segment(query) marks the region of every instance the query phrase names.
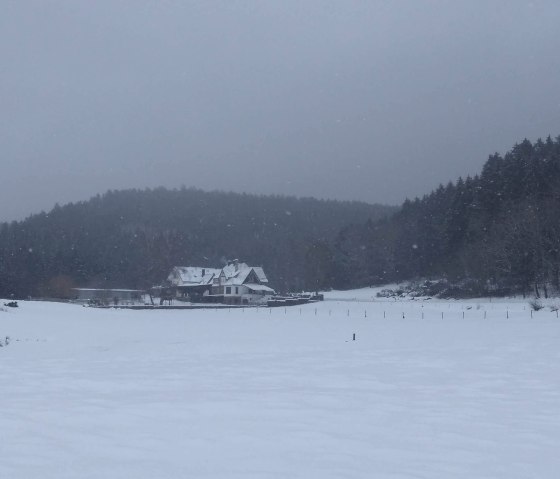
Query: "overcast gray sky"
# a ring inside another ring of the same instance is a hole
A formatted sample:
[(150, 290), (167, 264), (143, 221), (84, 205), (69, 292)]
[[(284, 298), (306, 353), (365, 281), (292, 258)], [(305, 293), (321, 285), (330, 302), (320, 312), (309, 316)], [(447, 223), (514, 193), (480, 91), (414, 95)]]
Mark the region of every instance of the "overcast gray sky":
[(309, 0), (248, 1), (110, 0), (0, 0), (0, 175), (0, 220), (10, 220), (112, 189), (166, 185), (358, 200), (396, 204), (462, 175), (477, 173), (490, 152), (508, 150), (518, 140), (560, 135), (560, 3), (556, 1), (476, 0), (345, 1)]

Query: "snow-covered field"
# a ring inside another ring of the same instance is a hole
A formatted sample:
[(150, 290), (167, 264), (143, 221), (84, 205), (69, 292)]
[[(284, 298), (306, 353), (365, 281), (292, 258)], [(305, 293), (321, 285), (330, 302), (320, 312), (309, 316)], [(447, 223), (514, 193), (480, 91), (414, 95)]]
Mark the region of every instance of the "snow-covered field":
[(531, 315), (526, 301), (381, 301), (368, 289), (350, 292), (331, 292), (324, 303), (289, 308), (230, 310), (147, 311), (105, 310), (53, 303), (21, 302), (19, 308), (0, 312), (0, 337), (10, 336), (10, 345), (0, 348), (0, 478), (446, 478), (559, 478), (560, 470), (560, 319), (547, 308)]

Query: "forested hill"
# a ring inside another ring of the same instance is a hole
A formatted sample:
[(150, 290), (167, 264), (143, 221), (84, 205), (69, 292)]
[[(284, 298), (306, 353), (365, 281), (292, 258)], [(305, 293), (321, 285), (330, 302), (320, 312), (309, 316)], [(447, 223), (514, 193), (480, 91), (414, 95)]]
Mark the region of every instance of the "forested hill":
[(496, 154), (490, 156), (479, 175), (442, 186), (420, 199), (405, 202), (400, 211), (390, 219), (376, 223), (369, 221), (359, 227), (348, 227), (341, 232), (334, 251), (335, 263), (332, 275), (333, 284), (340, 287), (359, 286), (419, 278), (447, 278), (474, 294), (533, 291), (545, 295), (548, 287), (559, 288), (560, 260), (560, 136), (554, 140), (549, 137), (545, 141), (539, 140), (533, 144), (526, 139), (503, 156)]
[(274, 286), (282, 290), (304, 287), (309, 280), (309, 263), (317, 246), (330, 245), (342, 227), (377, 219), (394, 212), (396, 208), (357, 202), (345, 202), (276, 196), (262, 196), (184, 189), (172, 190), (160, 189), (113, 191), (84, 202), (55, 207), (52, 211), (32, 216), (24, 221), (2, 224), (0, 228), (0, 295), (5, 297), (50, 296), (64, 296), (73, 286), (143, 288), (162, 282), (173, 265), (187, 265), (220, 267), (226, 259), (237, 258), (250, 264), (263, 265)]

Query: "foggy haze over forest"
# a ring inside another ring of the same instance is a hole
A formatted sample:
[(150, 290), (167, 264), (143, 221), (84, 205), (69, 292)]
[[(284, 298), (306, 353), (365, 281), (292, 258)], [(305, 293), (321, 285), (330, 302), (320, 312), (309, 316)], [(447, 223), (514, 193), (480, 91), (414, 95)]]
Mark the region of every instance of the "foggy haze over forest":
[(559, 2), (551, 1), (390, 2), (386, 1), (219, 1), (133, 0), (86, 2), (33, 1), (4, 3), (0, 18), (2, 169), (4, 179), (0, 194), (0, 220), (18, 219), (61, 203), (84, 199), (108, 189), (189, 186), (254, 193), (281, 194), (397, 204), (459, 177), (477, 173), (492, 151), (504, 152), (523, 137), (531, 139), (560, 134)]

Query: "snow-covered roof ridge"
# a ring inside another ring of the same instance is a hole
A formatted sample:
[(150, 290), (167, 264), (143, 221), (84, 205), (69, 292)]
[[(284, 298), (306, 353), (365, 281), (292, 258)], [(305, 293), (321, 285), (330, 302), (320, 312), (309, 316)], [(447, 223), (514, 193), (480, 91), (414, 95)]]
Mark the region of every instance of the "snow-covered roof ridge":
[(267, 283), (268, 281), (267, 277), (266, 276), (262, 267), (252, 267), (253, 270), (257, 276), (260, 282)]
[(247, 280), (251, 278), (251, 273), (254, 273), (255, 279), (251, 282), (258, 283), (269, 283), (262, 267), (258, 267), (250, 266), (246, 263), (230, 263), (221, 270), (225, 281), (224, 284), (231, 285), (239, 285), (244, 284)]
[(247, 282), (254, 283), (268, 283), (268, 279), (262, 267), (250, 266), (247, 263), (234, 261), (229, 263), (221, 269), (189, 266), (175, 266), (167, 279), (176, 286), (186, 286), (207, 285), (212, 283), (214, 278), (221, 277), (221, 283), (229, 285), (241, 285)]
[(203, 285), (210, 284), (215, 276), (219, 276), (221, 269), (189, 266), (175, 266), (173, 269), (168, 279), (177, 286), (196, 285)]
[(226, 279), (227, 280), (235, 277), (239, 277), (243, 272), (250, 271), (250, 267), (245, 263), (230, 263), (223, 267), (221, 271), (222, 271)]

